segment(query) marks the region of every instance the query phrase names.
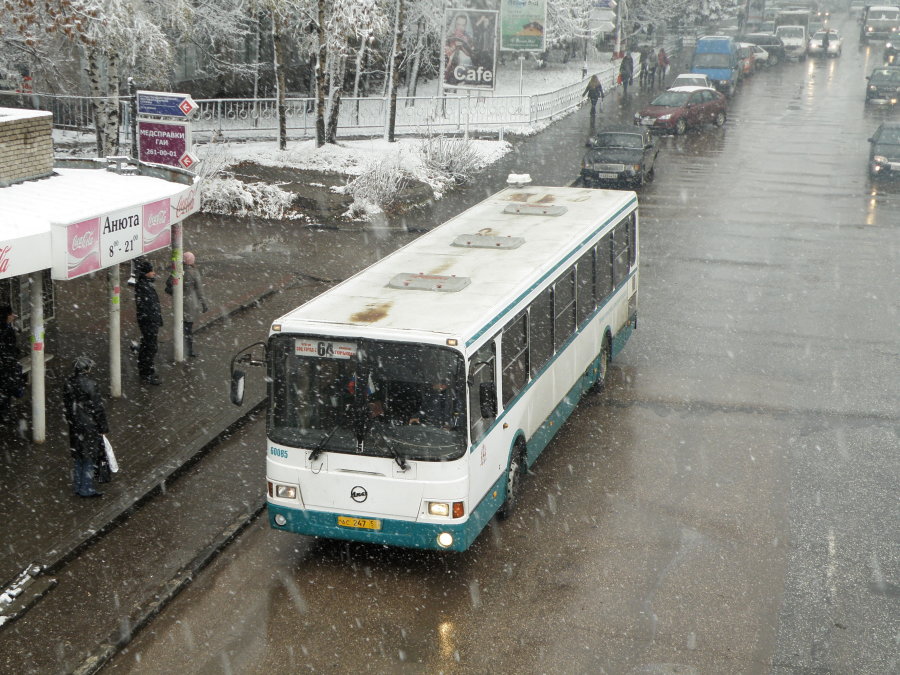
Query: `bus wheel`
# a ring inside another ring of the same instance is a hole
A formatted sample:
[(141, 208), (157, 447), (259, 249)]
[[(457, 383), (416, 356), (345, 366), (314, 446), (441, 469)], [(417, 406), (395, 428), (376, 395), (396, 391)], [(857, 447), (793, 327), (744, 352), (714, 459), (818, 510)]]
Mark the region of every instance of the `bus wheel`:
[(514, 512), (520, 499), (527, 472), (527, 467), (525, 455), (526, 451), (524, 444), (520, 442), (515, 446), (507, 473), (506, 486), (506, 498), (499, 510), (498, 514), (501, 519), (508, 519)]
[(598, 391), (604, 388), (608, 374), (610, 358), (610, 348), (608, 339), (605, 336), (603, 342), (599, 358), (599, 371), (595, 387)]

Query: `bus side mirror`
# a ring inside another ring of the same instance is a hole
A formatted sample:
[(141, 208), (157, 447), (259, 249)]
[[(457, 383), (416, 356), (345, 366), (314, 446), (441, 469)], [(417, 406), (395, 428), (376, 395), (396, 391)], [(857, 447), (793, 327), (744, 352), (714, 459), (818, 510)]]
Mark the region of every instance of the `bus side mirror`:
[(496, 387), (494, 382), (484, 382), (479, 385), (479, 392), (480, 410), (482, 418), (491, 418), (496, 417), (497, 412), (496, 393)]
[(244, 371), (240, 370), (234, 370), (231, 375), (230, 399), (234, 405), (241, 406), (243, 401), (245, 388), (245, 379), (246, 375)]

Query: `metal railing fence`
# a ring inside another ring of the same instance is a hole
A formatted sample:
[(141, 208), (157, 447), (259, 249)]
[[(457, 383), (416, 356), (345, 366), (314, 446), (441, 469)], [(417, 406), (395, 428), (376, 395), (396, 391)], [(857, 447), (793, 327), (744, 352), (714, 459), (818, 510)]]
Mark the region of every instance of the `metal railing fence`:
[[(398, 96), (395, 127), (398, 134), (459, 133), (465, 131), (526, 131), (573, 110), (582, 104), (585, 78), (551, 92), (527, 95), (490, 95), (474, 92), (469, 95), (420, 96), (414, 97)], [(197, 99), (199, 109), (192, 121), (192, 132), (199, 136), (216, 134), (226, 138), (272, 138), (277, 136), (277, 101), (273, 98), (249, 99)], [(94, 131), (93, 110), (90, 97), (0, 91), (0, 107), (26, 108), (53, 112), (55, 128), (85, 132)], [(385, 97), (343, 97), (339, 113), (338, 136), (380, 136), (386, 128), (389, 100)], [(288, 98), (286, 102), (287, 131), (292, 140), (311, 138), (315, 136), (315, 98)], [(123, 144), (131, 141), (130, 97), (122, 96), (120, 100), (121, 139)], [(609, 62), (596, 73), (607, 91), (614, 89), (618, 62)], [(681, 39), (672, 35), (663, 43), (670, 54), (676, 54), (681, 45)]]

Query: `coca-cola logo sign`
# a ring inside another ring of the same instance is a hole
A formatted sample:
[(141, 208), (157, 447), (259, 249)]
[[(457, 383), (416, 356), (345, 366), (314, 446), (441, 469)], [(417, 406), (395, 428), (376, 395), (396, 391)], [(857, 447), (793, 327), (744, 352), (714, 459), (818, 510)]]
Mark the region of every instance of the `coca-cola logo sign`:
[(196, 210), (196, 192), (194, 189), (190, 189), (181, 194), (173, 207), (175, 214), (177, 220), (191, 214)]
[(67, 243), (67, 278), (74, 278), (95, 270), (100, 269), (100, 217), (69, 225), (66, 229)]

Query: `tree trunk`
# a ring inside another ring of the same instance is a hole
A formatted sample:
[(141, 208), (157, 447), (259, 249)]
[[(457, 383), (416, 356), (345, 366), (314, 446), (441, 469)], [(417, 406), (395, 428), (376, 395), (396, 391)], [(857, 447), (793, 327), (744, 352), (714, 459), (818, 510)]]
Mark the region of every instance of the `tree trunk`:
[(325, 143), (326, 136), (325, 129), (325, 70), (327, 62), (327, 46), (325, 30), (325, 6), (326, 0), (317, 0), (318, 10), (317, 35), (318, 41), (318, 47), (316, 69), (316, 147), (322, 147)]
[(347, 58), (346, 56), (341, 56), (336, 67), (336, 72), (332, 74), (331, 83), (331, 106), (329, 112), (326, 139), (326, 143), (336, 144), (336, 134), (338, 126), (338, 119), (344, 83)]
[(360, 46), (357, 53), (355, 69), (353, 90), (354, 106), (355, 107), (354, 114), (355, 123), (358, 124), (359, 120), (359, 109), (360, 105), (359, 96), (359, 91), (361, 76), (366, 54), (369, 35), (367, 30), (362, 37)]
[(399, 81), (399, 72), (402, 56), (403, 23), (404, 15), (404, 0), (397, 0), (397, 5), (393, 51), (393, 56), (390, 71), (390, 104), (387, 137), (388, 142), (395, 142), (396, 106), (397, 92)]
[(284, 50), (283, 37), (277, 20), (273, 16), (273, 25), (272, 32), (274, 52), (274, 72), (276, 88), (279, 149), (285, 150), (287, 137), (286, 126), (286, 119), (284, 57)]
[(107, 74), (107, 96), (105, 102), (107, 106), (106, 129), (104, 133), (108, 156), (118, 155), (119, 151), (120, 135), (119, 75), (119, 57), (114, 53), (108, 57)]
[[(411, 98), (416, 97), (417, 83), (422, 55), (425, 48), (423, 43), (424, 29), (424, 20), (420, 19), (417, 25), (417, 36), (415, 50), (411, 63), (410, 73), (408, 77), (407, 88), (407, 96)], [(406, 105), (414, 105), (414, 101), (408, 101)]]
[(85, 71), (88, 80), (91, 99), (91, 106), (93, 111), (97, 153), (97, 157), (105, 157), (106, 144), (104, 135), (106, 127), (106, 107), (104, 103), (104, 92), (102, 86), (102, 78), (99, 55), (99, 51), (94, 47), (88, 45), (84, 47), (86, 63)]

